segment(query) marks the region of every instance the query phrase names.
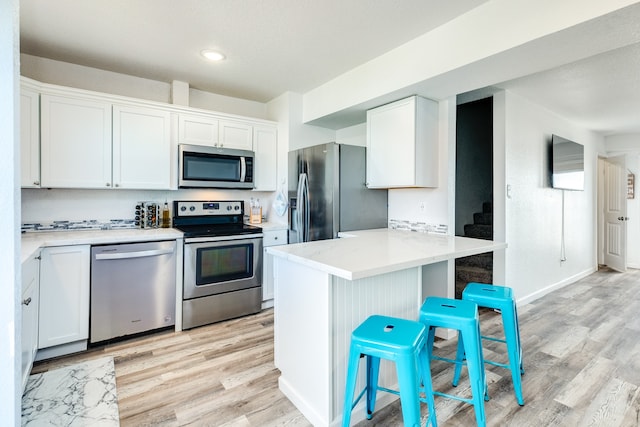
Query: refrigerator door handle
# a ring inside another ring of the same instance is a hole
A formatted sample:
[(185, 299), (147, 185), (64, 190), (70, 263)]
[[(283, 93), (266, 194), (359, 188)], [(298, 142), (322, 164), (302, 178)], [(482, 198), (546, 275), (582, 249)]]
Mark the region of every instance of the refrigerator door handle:
[(303, 242), (304, 234), (303, 212), (304, 208), (304, 204), (303, 200), (304, 194), (304, 182), (306, 178), (306, 173), (300, 173), (299, 176), (297, 190), (297, 201), (296, 216), (297, 230), (296, 228), (297, 241), (298, 243)]
[(304, 173), (304, 189), (303, 187), (304, 195), (304, 235), (303, 237), (305, 242), (310, 241), (310, 209), (309, 194), (309, 190), (308, 175)]

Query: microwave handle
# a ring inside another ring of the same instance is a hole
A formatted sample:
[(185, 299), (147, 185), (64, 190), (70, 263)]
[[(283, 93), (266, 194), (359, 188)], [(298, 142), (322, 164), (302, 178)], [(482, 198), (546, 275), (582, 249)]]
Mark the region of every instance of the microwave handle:
[(240, 159), (240, 182), (245, 182), (246, 172), (246, 161), (244, 156), (241, 156)]

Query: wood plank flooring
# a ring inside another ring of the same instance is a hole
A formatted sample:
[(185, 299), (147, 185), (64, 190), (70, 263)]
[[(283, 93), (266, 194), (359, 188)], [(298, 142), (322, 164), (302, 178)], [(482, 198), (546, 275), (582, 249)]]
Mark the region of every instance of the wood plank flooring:
[[(523, 377), (524, 406), (520, 407), (515, 400), (509, 371), (487, 364), (490, 399), (485, 405), (488, 426), (640, 426), (640, 269), (622, 274), (603, 269), (575, 283), (519, 308), (520, 326), (526, 373)], [(273, 311), (267, 310), (256, 315), (178, 333), (163, 332), (93, 349), (84, 353), (37, 363), (33, 372), (37, 373), (83, 360), (112, 355), (115, 361), (118, 399), (122, 426), (308, 426), (308, 422), (277, 388), (279, 372), (273, 365)], [(476, 425), (472, 406), (436, 397), (437, 424), (442, 427)], [(437, 390), (470, 395), (465, 368), (459, 387), (451, 388), (452, 365), (434, 361), (432, 367), (434, 386)], [(360, 422), (358, 426), (401, 426), (402, 420), (399, 401), (376, 411), (372, 420)], [(483, 334), (502, 334), (499, 314), (486, 310), (481, 315)], [(485, 357), (506, 362), (506, 356), (500, 344), (485, 342)], [(436, 354), (451, 357), (455, 351), (455, 340), (437, 342)], [(428, 413), (423, 405), (423, 423)]]

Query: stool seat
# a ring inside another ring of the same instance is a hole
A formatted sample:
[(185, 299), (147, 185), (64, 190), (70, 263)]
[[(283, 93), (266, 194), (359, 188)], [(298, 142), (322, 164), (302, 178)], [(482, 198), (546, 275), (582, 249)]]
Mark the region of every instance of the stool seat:
[(453, 399), (474, 405), (477, 426), (486, 426), (486, 422), (484, 406), (484, 400), (488, 400), (487, 385), (484, 367), (479, 323), (478, 306), (475, 302), (437, 297), (427, 297), (420, 310), (420, 320), (428, 329), (426, 349), (429, 364), (432, 359), (438, 359), (454, 363), (457, 370), (463, 363), (462, 355), (454, 360), (437, 357), (433, 355), (433, 345), (436, 327), (458, 330), (458, 344), (463, 347), (467, 362), (472, 393), (473, 398), (469, 399), (459, 396), (431, 390), (434, 395)]
[[(367, 418), (372, 419), (378, 390), (400, 395), (404, 426), (420, 427), (420, 384), (424, 385), (429, 414), (427, 422), (436, 427), (435, 408), (431, 391), (431, 376), (421, 359), (425, 358), (426, 328), (423, 324), (410, 320), (378, 315), (373, 315), (368, 318), (352, 332), (344, 400), (343, 427), (349, 427), (352, 410), (366, 393), (367, 399)], [(378, 386), (379, 367), (381, 358), (396, 362), (399, 391)], [(365, 386), (354, 402), (354, 397), (359, 361), (362, 355), (366, 356), (367, 368)]]
[[(514, 387), (514, 391), (519, 405), (524, 405), (524, 401), (522, 393), (521, 375), (524, 374), (524, 370), (516, 304), (513, 295), (512, 289), (508, 287), (472, 282), (467, 284), (462, 294), (462, 300), (476, 303), (480, 307), (484, 307), (499, 310), (501, 314), (503, 324), (505, 339), (488, 336), (482, 336), (483, 339), (505, 343), (507, 348), (509, 364), (500, 363), (485, 359), (485, 363), (505, 368), (510, 370)], [(454, 382), (457, 383), (460, 373), (458, 368), (454, 376)], [(464, 352), (459, 346), (458, 353)]]

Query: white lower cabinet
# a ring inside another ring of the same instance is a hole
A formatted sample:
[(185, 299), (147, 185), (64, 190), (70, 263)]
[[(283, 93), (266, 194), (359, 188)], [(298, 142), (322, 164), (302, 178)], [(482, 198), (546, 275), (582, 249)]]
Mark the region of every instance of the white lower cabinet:
[(23, 262), (22, 267), (22, 294), (21, 309), (22, 324), (21, 335), (22, 343), (21, 347), (22, 369), (22, 390), (24, 391), (34, 361), (38, 346), (38, 335), (39, 283), (40, 256), (38, 254)]
[(265, 308), (273, 305), (274, 291), (273, 262), (273, 256), (267, 253), (266, 248), (270, 246), (287, 245), (287, 229), (280, 229), (278, 230), (263, 230), (263, 286), (263, 308)]
[(47, 247), (41, 251), (40, 278), (39, 337), (39, 350), (72, 343), (80, 342), (79, 346), (71, 346), (69, 351), (54, 352), (42, 357), (38, 352), (38, 359), (56, 356), (70, 352), (86, 349), (89, 331), (90, 256), (90, 245), (75, 245), (73, 246)]

